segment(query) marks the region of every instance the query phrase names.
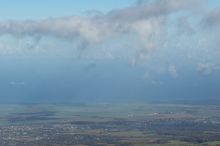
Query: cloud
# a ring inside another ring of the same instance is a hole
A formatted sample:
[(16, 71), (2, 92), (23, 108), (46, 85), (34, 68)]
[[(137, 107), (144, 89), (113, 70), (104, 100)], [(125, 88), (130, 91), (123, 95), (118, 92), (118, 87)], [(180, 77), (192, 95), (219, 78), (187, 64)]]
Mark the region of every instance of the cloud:
[(198, 63), (197, 69), (198, 73), (204, 75), (208, 75), (216, 71), (220, 71), (220, 64), (208, 63), (200, 63), (199, 65)]
[(175, 65), (169, 65), (168, 70), (168, 71), (172, 77), (177, 78), (178, 76), (177, 70)]
[(179, 30), (179, 35), (191, 35), (195, 33), (195, 30), (194, 29), (189, 22), (188, 18), (189, 20), (189, 18), (185, 16), (179, 18), (177, 23)]
[(220, 8), (217, 8), (213, 10), (206, 14), (206, 15), (203, 19), (202, 21), (205, 26), (211, 28), (215, 27), (219, 27), (220, 23), (220, 16), (219, 18), (220, 14)]
[(0, 23), (0, 33), (3, 34), (10, 34), (14, 36), (20, 36), (18, 37), (25, 36), (30, 36), (38, 38), (45, 36), (50, 36), (64, 38), (71, 38), (80, 37), (83, 39), (90, 41), (96, 41), (100, 38), (98, 38), (99, 34), (98, 34), (101, 29), (98, 29), (96, 25), (89, 19), (88, 20), (80, 17), (74, 17), (51, 18), (37, 21), (32, 20), (20, 21), (10, 21), (2, 23)]
[(92, 63), (87, 64), (83, 69), (85, 72), (90, 72), (97, 67), (97, 64), (92, 62)]
[(147, 80), (151, 78), (150, 73), (149, 72), (145, 72), (144, 76), (143, 77), (144, 80)]
[(21, 86), (25, 85), (25, 82), (23, 81), (13, 81), (9, 82), (10, 85), (15, 86)]
[(129, 22), (140, 20), (152, 18), (157, 18), (163, 16), (167, 16), (167, 15), (182, 11), (187, 11), (193, 8), (194, 9), (195, 7), (193, 6), (196, 6), (202, 2), (198, 0), (190, 1), (192, 0), (177, 0), (179, 1), (173, 0), (162, 0), (164, 1), (158, 0), (156, 0), (150, 3), (146, 3), (143, 1), (138, 1), (138, 5), (134, 6), (132, 6), (122, 9), (114, 10), (108, 13), (107, 15), (110, 19), (111, 20), (121, 21), (126, 22), (131, 21)]
[(5, 47), (7, 46), (3, 43), (0, 43), (0, 50), (7, 48)]
[[(87, 58), (91, 57), (104, 58), (119, 58), (120, 55), (123, 58), (128, 58), (132, 65), (135, 65), (146, 61), (146, 58), (153, 52), (158, 49), (167, 49), (180, 47), (191, 43), (190, 40), (199, 28), (194, 27), (198, 25), (192, 25), (192, 19), (198, 15), (193, 13), (196, 9), (201, 7), (203, 0), (137, 0), (135, 4), (125, 8), (116, 9), (106, 13), (102, 13), (94, 10), (88, 15), (80, 16), (68, 16), (38, 20), (13, 20), (0, 22), (0, 50), (2, 55), (8, 52), (13, 52), (13, 49), (9, 49), (11, 42), (7, 42), (5, 38), (3, 43), (1, 38), (8, 35), (18, 40), (20, 47), (30, 51), (35, 49), (36, 47), (41, 48), (40, 43), (46, 38), (55, 38), (54, 44), (49, 46), (59, 46), (61, 51), (63, 48), (56, 44), (65, 41), (72, 43), (69, 48), (73, 47), (80, 54), (77, 56)], [(203, 18), (202, 21), (204, 25), (212, 28), (220, 26), (220, 7), (205, 14), (201, 14)], [(197, 71), (202, 74), (208, 74), (213, 71), (218, 69), (220, 67), (207, 63), (197, 65)], [(167, 70), (173, 78), (178, 77), (177, 67), (171, 63)], [(200, 36), (204, 35), (204, 39), (208, 42), (207, 35), (202, 33), (202, 30), (198, 37), (191, 40), (201, 40)], [(191, 50), (190, 54), (196, 54), (198, 50)], [(178, 37), (181, 35), (186, 37), (183, 39)], [(197, 47), (193, 41), (193, 47)], [(148, 78), (147, 73), (144, 78)], [(168, 50), (162, 52), (170, 52)], [(174, 18), (175, 23), (172, 22)], [(193, 23), (197, 23), (194, 20)], [(18, 49), (14, 49), (16, 52)], [(206, 47), (208, 47), (209, 42)]]
[[(134, 64), (146, 56), (152, 50), (162, 47), (165, 40), (167, 41), (166, 34), (169, 28), (167, 28), (166, 24), (169, 16), (175, 13), (184, 11), (188, 11), (192, 9), (196, 4), (200, 3), (199, 0), (193, 0), (195, 1), (187, 0), (162, 0), (156, 0), (149, 2), (139, 0), (136, 5), (131, 6), (126, 8), (116, 9), (104, 14), (98, 13), (100, 14), (95, 13), (91, 16), (73, 16), (67, 17), (51, 18), (40, 20), (28, 20), (22, 21), (16, 20), (12, 20), (4, 22), (0, 22), (0, 34), (2, 35), (9, 34), (15, 37), (20, 38), (28, 36), (28, 37), (32, 37), (39, 42), (42, 37), (54, 37), (72, 42), (79, 40), (79, 45), (77, 46), (79, 50), (84, 50), (90, 48), (94, 48), (104, 43), (108, 42), (112, 40), (118, 40), (117, 43), (121, 43), (120, 39), (127, 35), (131, 37), (126, 41), (130, 43), (130, 49), (135, 49), (134, 60)], [(35, 44), (34, 42), (33, 45), (29, 44), (28, 47), (32, 49)]]

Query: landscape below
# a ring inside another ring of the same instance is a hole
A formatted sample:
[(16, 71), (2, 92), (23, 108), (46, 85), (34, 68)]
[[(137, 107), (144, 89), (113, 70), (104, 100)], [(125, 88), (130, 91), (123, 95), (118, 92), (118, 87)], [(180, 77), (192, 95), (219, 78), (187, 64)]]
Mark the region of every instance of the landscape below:
[(50, 104), (1, 104), (0, 109), (0, 146), (44, 146), (67, 146), (71, 145), (80, 146), (86, 146), (90, 145), (95, 146), (175, 146), (216, 146), (220, 145), (220, 106), (213, 104), (192, 104), (168, 103), (155, 103), (119, 104)]

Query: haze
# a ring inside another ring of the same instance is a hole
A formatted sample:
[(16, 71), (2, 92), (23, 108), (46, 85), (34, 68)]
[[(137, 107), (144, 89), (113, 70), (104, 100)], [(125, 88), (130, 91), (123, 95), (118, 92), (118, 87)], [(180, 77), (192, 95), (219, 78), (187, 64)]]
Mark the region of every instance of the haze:
[(220, 47), (220, 2), (216, 0), (123, 0), (119, 1), (113, 0), (47, 0), (30, 1), (26, 0), (15, 1), (9, 0), (1, 0), (0, 11), (0, 102), (7, 102), (85, 102), (132, 101), (163, 100), (172, 99), (203, 99), (210, 100), (219, 98), (220, 94)]

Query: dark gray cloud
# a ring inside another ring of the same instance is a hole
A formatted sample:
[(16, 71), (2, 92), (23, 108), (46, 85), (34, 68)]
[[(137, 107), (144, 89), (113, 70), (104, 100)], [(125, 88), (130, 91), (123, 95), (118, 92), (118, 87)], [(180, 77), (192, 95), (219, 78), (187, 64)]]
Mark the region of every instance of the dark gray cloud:
[(96, 68), (97, 66), (97, 64), (92, 62), (92, 63), (87, 64), (83, 69), (83, 71), (88, 72), (89, 72)]
[(208, 63), (200, 63), (199, 65), (198, 63), (197, 69), (198, 73), (202, 74), (203, 75), (208, 75), (216, 71), (219, 71), (220, 69), (220, 64)]
[(200, 2), (197, 0), (189, 1), (191, 0), (177, 0), (179, 1), (173, 0), (157, 0), (151, 3), (146, 3), (143, 1), (138, 1), (138, 5), (122, 9), (114, 10), (108, 13), (107, 15), (110, 19), (118, 21), (125, 21), (123, 22), (130, 21), (135, 21), (143, 19), (148, 19), (154, 17), (154, 18), (157, 17), (165, 16), (176, 12), (188, 10), (192, 9), (192, 5), (195, 8), (196, 5), (199, 5)]
[(212, 27), (210, 28), (215, 27), (219, 27), (220, 23), (220, 8), (215, 8), (217, 9), (213, 10), (206, 15), (203, 20), (203, 24), (208, 27)]

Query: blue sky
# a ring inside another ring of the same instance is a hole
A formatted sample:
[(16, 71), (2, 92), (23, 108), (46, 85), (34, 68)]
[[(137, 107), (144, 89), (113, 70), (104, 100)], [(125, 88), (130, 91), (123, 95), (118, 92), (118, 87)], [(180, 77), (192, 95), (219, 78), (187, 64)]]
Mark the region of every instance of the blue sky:
[(37, 1), (23, 0), (16, 1), (10, 0), (1, 0), (0, 3), (1, 3), (0, 18), (4, 20), (9, 19), (41, 19), (51, 17), (69, 16), (74, 15), (84, 15), (85, 12), (89, 10), (96, 10), (104, 12), (106, 12), (116, 8), (119, 8), (128, 6), (134, 3), (134, 0), (122, 0), (118, 1), (106, 0), (76, 0), (45, 0), (47, 1), (41, 0)]
[[(45, 0), (47, 1), (41, 0), (36, 1), (24, 0), (15, 1), (11, 0), (0, 0), (1, 5), (0, 14), (0, 18), (1, 20), (20, 19), (41, 19), (51, 17), (69, 16), (74, 15), (82, 15), (89, 10), (96, 10), (104, 12), (107, 12), (114, 9), (126, 7), (136, 3), (135, 0), (122, 0), (118, 1), (114, 0), (78, 0), (74, 1), (70, 0)], [(219, 0), (209, 0), (211, 1), (207, 1), (208, 5), (212, 8), (214, 8), (220, 6), (220, 4)]]
[(61, 102), (86, 100), (109, 101), (118, 99), (125, 100), (141, 100), (156, 99), (160, 100), (173, 99), (207, 99), (220, 98), (220, 92), (218, 88), (220, 85), (220, 63), (219, 59), (220, 55), (220, 1), (216, 0), (202, 1), (204, 0), (153, 0), (149, 1), (141, 0), (137, 1), (133, 0), (52, 0), (37, 1), (23, 0), (16, 1), (8, 0), (0, 0), (0, 88), (3, 90), (0, 93), (0, 101), (48, 101), (52, 100)]

